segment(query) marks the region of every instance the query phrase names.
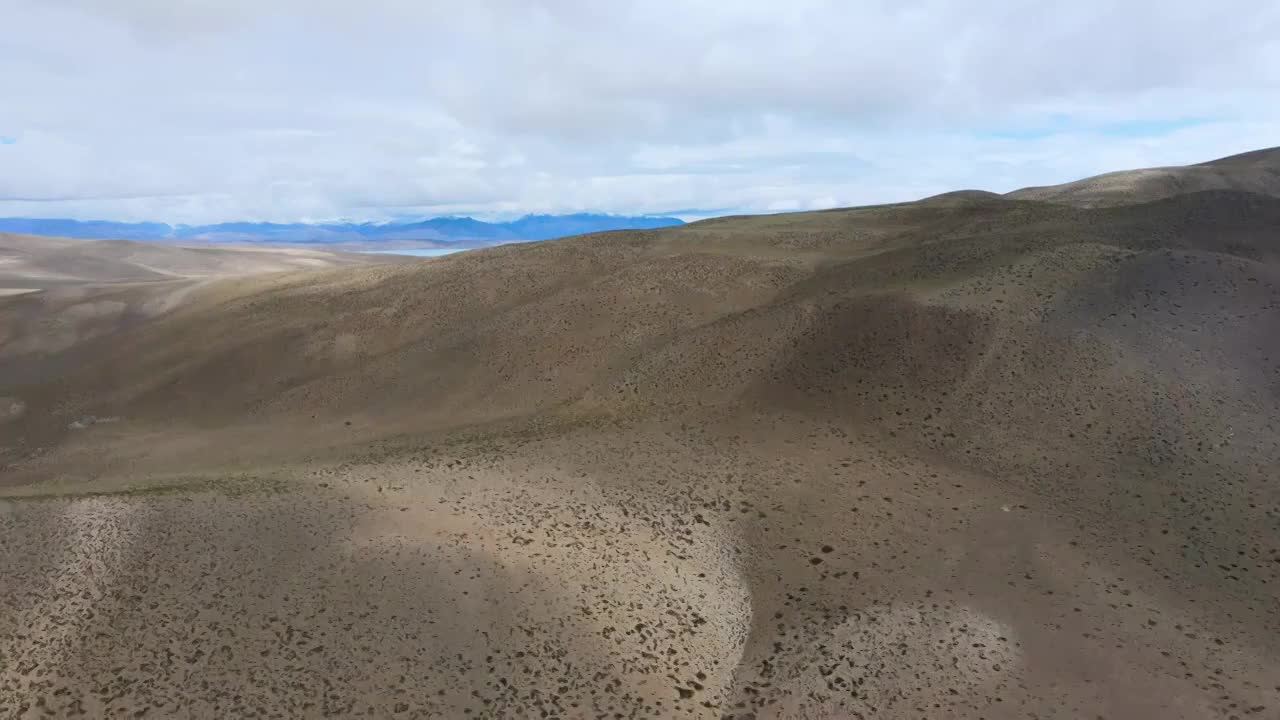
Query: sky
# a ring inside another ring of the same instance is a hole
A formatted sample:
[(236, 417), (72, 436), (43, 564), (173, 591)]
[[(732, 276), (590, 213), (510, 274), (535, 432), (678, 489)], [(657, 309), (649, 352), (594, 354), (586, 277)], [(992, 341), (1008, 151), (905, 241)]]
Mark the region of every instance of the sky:
[(1072, 2), (901, 0), (469, 0), (465, 3), (396, 0), (0, 0), (0, 215), (168, 222), (374, 220), (458, 214), (496, 220), (533, 212), (679, 213), (686, 216), (810, 209), (908, 200), (963, 187), (1004, 191), (1128, 168), (1197, 162), (1280, 143), (1280, 3), (1251, 0), (1076, 0)]

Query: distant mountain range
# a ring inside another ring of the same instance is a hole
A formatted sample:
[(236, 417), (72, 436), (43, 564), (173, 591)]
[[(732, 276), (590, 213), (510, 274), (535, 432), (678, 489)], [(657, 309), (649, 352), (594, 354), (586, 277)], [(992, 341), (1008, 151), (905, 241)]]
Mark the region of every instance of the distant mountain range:
[(293, 223), (289, 224), (238, 222), (196, 226), (158, 223), (129, 223), (59, 219), (0, 218), (0, 232), (7, 232), (58, 237), (163, 241), (302, 243), (345, 245), (374, 243), (380, 245), (446, 247), (474, 247), (510, 242), (540, 240), (608, 230), (647, 229), (680, 225), (684, 222), (674, 217), (630, 216), (582, 213), (565, 215), (528, 215), (513, 221), (492, 223), (465, 217), (445, 217), (415, 221), (384, 223)]

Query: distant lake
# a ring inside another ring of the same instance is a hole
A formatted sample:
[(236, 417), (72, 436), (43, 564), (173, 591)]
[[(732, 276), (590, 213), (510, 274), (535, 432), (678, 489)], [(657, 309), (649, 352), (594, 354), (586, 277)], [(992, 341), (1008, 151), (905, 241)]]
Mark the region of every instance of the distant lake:
[(380, 250), (364, 251), (372, 254), (393, 254), (426, 257), (436, 257), (464, 251), (473, 248), (408, 248), (410, 249)]

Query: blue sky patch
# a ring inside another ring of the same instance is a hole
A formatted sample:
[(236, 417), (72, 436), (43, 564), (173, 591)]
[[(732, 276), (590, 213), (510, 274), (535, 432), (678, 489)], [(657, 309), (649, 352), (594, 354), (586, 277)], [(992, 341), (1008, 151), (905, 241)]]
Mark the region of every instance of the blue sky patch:
[(13, 145), (17, 143), (17, 137), (5, 136), (0, 135), (0, 145)]

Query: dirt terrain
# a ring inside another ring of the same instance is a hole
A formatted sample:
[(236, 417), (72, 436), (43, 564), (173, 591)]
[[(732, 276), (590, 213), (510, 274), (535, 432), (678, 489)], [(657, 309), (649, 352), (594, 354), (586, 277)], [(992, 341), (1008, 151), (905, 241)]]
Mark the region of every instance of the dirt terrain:
[(247, 247), (185, 247), (118, 240), (94, 241), (0, 233), (0, 360), (5, 376), (0, 385), (10, 385), (37, 379), (60, 376), (67, 351), (91, 338), (115, 335), (127, 327), (162, 315), (181, 305), (194, 290), (218, 279), (401, 262), (408, 259), (392, 255), (374, 255), (311, 249)]
[[(1227, 183), (1149, 195), (1119, 184), (1106, 202), (1082, 201), (1071, 187), (1005, 196), (968, 191), (911, 203), (800, 214), (724, 218), (656, 231), (607, 233), (472, 252), (423, 261), (202, 281), (158, 312), (96, 332), (62, 336), (30, 294), (0, 299), (0, 717), (149, 717), (1280, 718), (1280, 431), (1280, 199), (1248, 184), (1280, 167), (1280, 152), (1209, 163)], [(135, 306), (169, 296), (153, 287), (120, 286)]]
[(1236, 155), (1195, 165), (1155, 168), (1115, 172), (1055, 186), (1025, 188), (1008, 194), (1010, 198), (1045, 201), (1087, 207), (1123, 205), (1141, 201), (1150, 201), (1198, 191), (1213, 190), (1235, 190), (1280, 197), (1280, 148), (1270, 148)]

